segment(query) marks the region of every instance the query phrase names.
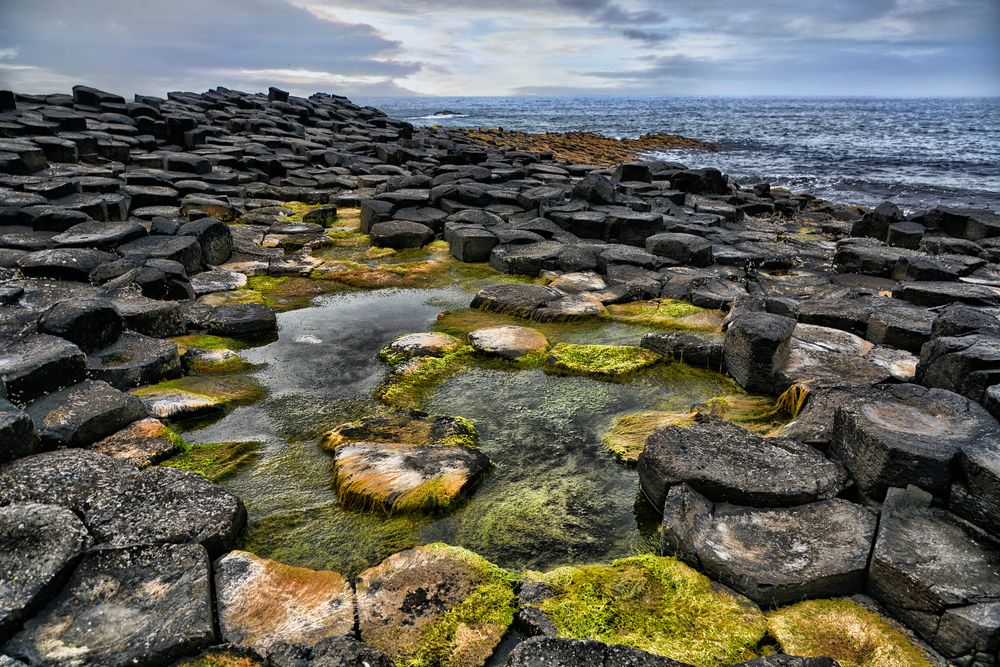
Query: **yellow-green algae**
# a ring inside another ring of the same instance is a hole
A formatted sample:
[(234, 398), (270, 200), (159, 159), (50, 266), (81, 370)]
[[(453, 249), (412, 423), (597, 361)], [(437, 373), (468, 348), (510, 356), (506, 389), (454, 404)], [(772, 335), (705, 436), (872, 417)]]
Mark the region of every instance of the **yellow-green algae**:
[(479, 575), (480, 583), (463, 601), (447, 610), (434, 622), (422, 630), (417, 647), (413, 651), (400, 652), (392, 656), (399, 667), (480, 667), (490, 657), (508, 627), (512, 624), (517, 608), (517, 599), (514, 589), (517, 579), (513, 574), (495, 565), (478, 555), (463, 548), (435, 542), (422, 548), (434, 551), (445, 551), (450, 558), (457, 560)]
[(469, 367), (474, 361), (472, 346), (463, 345), (454, 351), (439, 357), (418, 357), (405, 361), (394, 368), (376, 393), (376, 398), (390, 406), (402, 409), (419, 409), (429, 393), (437, 384)]
[(757, 648), (766, 633), (767, 623), (761, 611), (746, 599), (722, 590), (716, 590), (708, 578), (673, 558), (639, 555), (614, 561), (609, 565), (590, 565), (558, 568), (547, 573), (527, 572), (524, 577), (546, 585), (555, 595), (535, 605), (552, 621), (560, 637), (598, 640), (606, 643), (627, 645), (699, 667), (717, 667), (747, 661), (757, 656)]
[(848, 599), (809, 600), (767, 613), (768, 630), (784, 652), (790, 655), (809, 657), (832, 657), (844, 667), (930, 667), (930, 663), (923, 651), (911, 642), (903, 632), (882, 616)]
[(478, 437), (475, 426), (470, 420), (458, 416), (441, 417), (413, 411), (404, 411), (370, 415), (361, 420), (341, 424), (324, 435), (321, 446), (326, 451), (331, 452), (339, 445), (352, 441), (396, 443), (419, 445), (427, 444), (474, 447), (478, 445)]
[(200, 297), (197, 301), (201, 304), (215, 307), (226, 305), (255, 304), (265, 303), (262, 296), (259, 292), (250, 289), (237, 289), (233, 290), (211, 293)]
[(713, 331), (720, 332), (724, 315), (721, 311), (704, 309), (682, 301), (666, 299), (658, 299), (646, 301), (638, 301), (622, 304), (615, 304), (606, 306), (611, 319), (621, 322), (673, 329)]
[(277, 312), (282, 312), (307, 307), (314, 297), (335, 291), (334, 287), (330, 282), (313, 280), (305, 277), (289, 276), (276, 277), (268, 276), (253, 276), (248, 279), (248, 288), (260, 297), (260, 301)]
[[(205, 357), (192, 355), (186, 358), (183, 363), (186, 373), (197, 375), (225, 375), (239, 373), (255, 368), (253, 364), (238, 356), (233, 350), (233, 355), (222, 359), (214, 360), (206, 359)], [(206, 352), (213, 352), (216, 350), (209, 350)]]
[(547, 371), (558, 373), (586, 375), (600, 378), (619, 379), (657, 363), (662, 357), (657, 353), (635, 346), (599, 345), (586, 345), (566, 343), (559, 343), (549, 350), (545, 360), (545, 367)]
[(160, 465), (177, 468), (194, 472), (211, 481), (217, 481), (233, 474), (256, 461), (264, 445), (258, 442), (235, 441), (230, 442), (195, 444), (185, 444), (177, 455), (161, 463)]
[(207, 400), (224, 407), (229, 407), (257, 401), (265, 395), (265, 390), (255, 378), (243, 375), (191, 375), (129, 390), (132, 394), (140, 398), (152, 398), (182, 394)]
[(226, 349), (237, 351), (245, 349), (254, 346), (253, 338), (248, 340), (204, 334), (187, 334), (187, 335), (172, 337), (169, 340), (177, 344), (179, 353), (182, 354), (189, 348), (198, 348), (208, 350), (215, 350)]

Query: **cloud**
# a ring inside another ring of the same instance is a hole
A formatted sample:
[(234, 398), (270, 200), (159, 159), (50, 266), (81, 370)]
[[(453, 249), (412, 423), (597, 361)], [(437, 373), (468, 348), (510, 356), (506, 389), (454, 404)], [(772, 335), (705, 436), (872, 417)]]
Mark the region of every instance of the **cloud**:
[(649, 46), (660, 44), (668, 40), (669, 36), (665, 34), (638, 29), (631, 28), (626, 29), (622, 32), (623, 36), (627, 39), (641, 42)]

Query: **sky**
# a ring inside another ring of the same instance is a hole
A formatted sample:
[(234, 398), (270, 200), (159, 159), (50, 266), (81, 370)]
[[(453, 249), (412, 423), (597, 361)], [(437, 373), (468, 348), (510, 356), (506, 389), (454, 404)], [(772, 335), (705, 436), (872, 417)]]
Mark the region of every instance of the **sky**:
[(355, 96), (442, 95), (719, 95), (1000, 96), (1000, 0), (502, 0), (27, 0), (0, 0), (0, 87), (28, 93), (66, 92), (78, 82), (126, 95), (137, 93), (161, 95), (170, 90), (203, 91), (219, 85), (246, 91), (264, 90), (272, 84), (303, 96), (319, 91)]

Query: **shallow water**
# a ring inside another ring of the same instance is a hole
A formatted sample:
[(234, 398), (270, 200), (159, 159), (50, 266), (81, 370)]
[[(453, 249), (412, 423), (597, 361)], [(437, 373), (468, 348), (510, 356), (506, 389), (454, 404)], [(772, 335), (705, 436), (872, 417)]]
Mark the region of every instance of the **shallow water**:
[[(377, 357), (378, 350), (399, 334), (433, 329), (440, 311), (464, 314), (475, 289), (454, 288), (363, 291), (319, 297), (311, 307), (279, 314), (280, 337), (269, 345), (242, 351), (242, 357), (260, 366), (252, 372), (268, 391), (265, 400), (238, 408), (218, 421), (183, 434), (192, 443), (249, 440), (265, 442), (263, 453), (252, 466), (220, 482), (246, 501), (251, 518), (245, 546), (258, 554), (301, 566), (336, 569), (350, 576), (399, 550), (436, 540), (466, 546), (504, 567), (542, 569), (561, 564), (599, 561), (655, 549), (656, 518), (640, 495), (636, 470), (619, 463), (603, 448), (601, 437), (617, 414), (667, 405), (679, 410), (724, 392), (729, 382), (722, 375), (663, 364), (624, 383), (548, 375), (541, 370), (501, 370), (479, 366), (439, 384), (424, 407), (432, 413), (464, 416), (476, 422), (481, 448), (496, 465), (468, 500), (445, 513), (428, 517), (348, 511), (340, 507), (333, 489), (331, 457), (318, 446), (322, 435), (333, 427), (381, 409), (372, 396), (387, 371)], [(649, 327), (613, 322), (564, 326), (564, 341), (636, 344)]]

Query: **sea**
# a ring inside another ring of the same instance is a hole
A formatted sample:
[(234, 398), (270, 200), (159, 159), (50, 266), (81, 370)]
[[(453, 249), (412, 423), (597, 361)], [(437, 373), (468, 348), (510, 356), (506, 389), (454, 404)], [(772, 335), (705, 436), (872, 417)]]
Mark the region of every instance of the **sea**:
[[(890, 200), (909, 212), (938, 205), (1000, 209), (1000, 98), (933, 98), (915, 99), (746, 97), (428, 97), (366, 98), (354, 101), (377, 107), (393, 117), (421, 125), (452, 127), (485, 127), (536, 132), (589, 131), (622, 138), (652, 133), (677, 134), (714, 143), (719, 151), (675, 150), (658, 153), (650, 157), (681, 162), (691, 167), (717, 167), (742, 184), (766, 182), (841, 203), (871, 205)], [(444, 110), (456, 114), (448, 116), (437, 115)]]

